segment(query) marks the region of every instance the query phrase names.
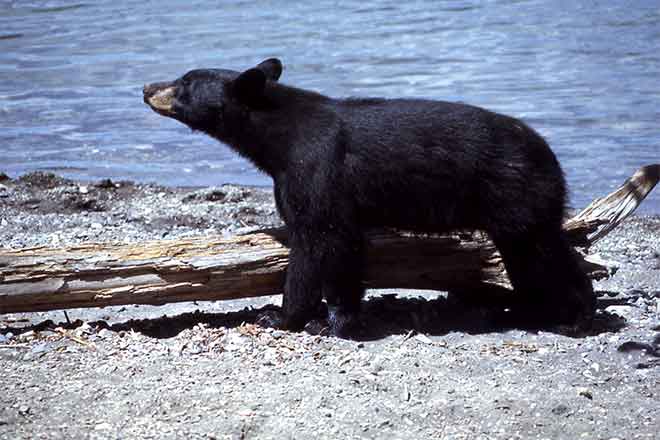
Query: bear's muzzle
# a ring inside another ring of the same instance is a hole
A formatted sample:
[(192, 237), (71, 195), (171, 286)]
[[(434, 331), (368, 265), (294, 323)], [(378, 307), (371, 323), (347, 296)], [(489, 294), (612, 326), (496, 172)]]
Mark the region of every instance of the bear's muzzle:
[(173, 104), (175, 93), (175, 86), (170, 83), (154, 83), (143, 86), (143, 96), (144, 102), (150, 106), (156, 112), (165, 116), (174, 116)]

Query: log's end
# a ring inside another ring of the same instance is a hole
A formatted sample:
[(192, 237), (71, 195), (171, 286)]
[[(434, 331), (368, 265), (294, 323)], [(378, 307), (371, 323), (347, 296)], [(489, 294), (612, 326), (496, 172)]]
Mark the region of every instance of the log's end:
[(565, 222), (564, 228), (573, 246), (589, 247), (612, 230), (634, 211), (654, 188), (660, 180), (660, 164), (651, 164), (640, 168), (615, 191), (607, 196), (594, 201), (572, 218)]
[(641, 167), (632, 177), (632, 181), (639, 175), (641, 178), (652, 181), (656, 183), (660, 180), (660, 164), (652, 164)]

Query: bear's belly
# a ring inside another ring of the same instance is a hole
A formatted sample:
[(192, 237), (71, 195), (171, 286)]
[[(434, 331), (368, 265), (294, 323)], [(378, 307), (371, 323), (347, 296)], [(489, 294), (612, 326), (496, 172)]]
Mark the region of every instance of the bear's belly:
[(480, 227), (478, 211), (478, 201), (465, 194), (447, 194), (442, 191), (432, 191), (396, 191), (381, 193), (380, 197), (371, 197), (369, 201), (360, 204), (360, 218), (365, 227), (390, 227), (422, 232), (442, 232), (452, 229), (472, 229)]

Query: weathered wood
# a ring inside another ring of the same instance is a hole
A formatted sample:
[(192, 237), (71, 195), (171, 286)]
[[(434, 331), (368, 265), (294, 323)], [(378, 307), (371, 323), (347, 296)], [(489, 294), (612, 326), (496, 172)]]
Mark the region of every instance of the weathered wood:
[[(284, 230), (278, 229), (229, 238), (211, 236), (130, 244), (93, 243), (63, 248), (29, 248), (14, 250), (0, 250), (0, 313), (128, 304), (162, 304), (170, 302), (231, 299), (281, 293), (288, 256)], [(369, 234), (365, 283), (369, 288), (407, 288), (445, 290), (469, 288), (483, 284), (509, 285), (499, 254), (485, 234), (478, 232), (437, 235), (418, 235), (395, 231), (374, 231)], [(660, 165), (652, 165), (641, 169), (617, 191), (597, 201), (565, 224), (572, 241), (580, 246), (588, 245), (608, 232), (633, 210), (658, 181)], [(585, 266), (592, 277), (606, 276), (607, 270), (603, 265), (584, 261)]]
[(595, 200), (579, 213), (565, 223), (564, 227), (570, 235), (575, 245), (588, 247), (606, 235), (632, 213), (653, 189), (660, 179), (660, 163), (642, 167), (618, 189), (605, 197)]

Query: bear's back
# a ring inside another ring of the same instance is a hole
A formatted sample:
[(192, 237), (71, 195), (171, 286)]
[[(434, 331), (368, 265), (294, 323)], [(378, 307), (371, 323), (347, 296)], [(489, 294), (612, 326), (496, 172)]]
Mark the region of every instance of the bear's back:
[[(516, 204), (523, 207), (553, 206), (560, 216), (565, 198), (564, 182), (555, 156), (540, 135), (517, 119), (466, 104), (416, 99), (350, 99), (339, 102), (338, 109), (346, 151), (342, 166), (344, 179), (354, 184), (352, 190), (366, 222), (375, 224), (384, 223), (394, 226), (434, 229), (438, 227), (487, 227), (489, 223), (502, 221), (493, 214), (501, 211), (504, 217), (517, 209)], [(555, 198), (548, 203), (534, 203), (531, 199), (540, 197)]]

